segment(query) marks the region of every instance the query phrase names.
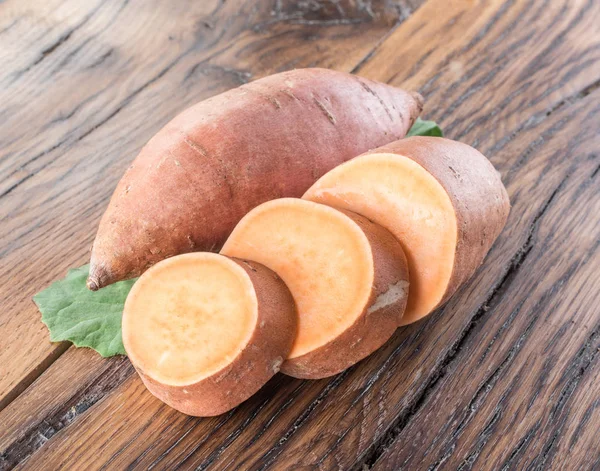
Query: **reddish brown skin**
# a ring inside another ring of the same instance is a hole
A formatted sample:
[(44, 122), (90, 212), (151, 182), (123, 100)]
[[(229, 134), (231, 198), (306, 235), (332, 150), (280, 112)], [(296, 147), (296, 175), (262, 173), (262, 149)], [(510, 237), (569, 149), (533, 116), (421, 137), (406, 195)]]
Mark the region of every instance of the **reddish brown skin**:
[(390, 232), (364, 217), (350, 211), (340, 210), (358, 224), (369, 241), (374, 263), (374, 281), (369, 299), (355, 323), (340, 335), (323, 346), (299, 357), (286, 360), (281, 369), (283, 373), (297, 378), (312, 379), (319, 379), (337, 374), (352, 366), (378, 349), (392, 336), (398, 326), (406, 307), (408, 296), (408, 288), (404, 297), (393, 303), (369, 313), (369, 308), (375, 303), (378, 296), (386, 292), (390, 286), (403, 281), (408, 283), (409, 277), (406, 257), (400, 244)]
[(93, 247), (88, 287), (94, 290), (117, 281), (137, 276), (155, 263), (170, 256), (193, 251), (217, 251), (238, 222), (249, 210), (266, 201), (281, 197), (299, 197), (322, 175), (337, 165), (363, 152), (405, 136), (422, 109), (422, 99), (419, 95), (352, 75), (324, 69), (298, 69), (264, 78), (203, 101), (178, 115), (149, 141), (118, 184), (100, 224)]
[(460, 286), (468, 280), (482, 263), (490, 248), (505, 226), (510, 209), (510, 201), (499, 174), (486, 157), (469, 145), (457, 141), (436, 137), (417, 136), (395, 141), (365, 154), (389, 153), (401, 155), (415, 161), (430, 173), (441, 185), (449, 196), (455, 211), (457, 222), (457, 244), (453, 269), (450, 281), (438, 307), (447, 302)]
[(255, 330), (250, 340), (242, 352), (225, 368), (219, 372), (192, 385), (180, 386), (171, 386), (160, 383), (149, 377), (136, 367), (138, 373), (149, 391), (162, 401), (181, 412), (194, 416), (206, 417), (219, 415), (232, 409), (253, 395), (273, 376), (278, 372), (283, 361), (290, 352), (296, 335), (297, 323), (297, 315), (294, 301), (287, 287), (275, 273), (258, 263), (231, 258), (247, 272), (254, 286), (258, 301), (258, 317)]

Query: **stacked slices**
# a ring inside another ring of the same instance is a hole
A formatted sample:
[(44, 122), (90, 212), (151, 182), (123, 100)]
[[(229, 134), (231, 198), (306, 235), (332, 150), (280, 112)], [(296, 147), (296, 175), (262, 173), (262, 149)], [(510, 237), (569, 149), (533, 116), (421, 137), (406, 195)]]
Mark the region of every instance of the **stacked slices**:
[(435, 137), (413, 137), (391, 143), (347, 161), (325, 174), (300, 199), (286, 198), (266, 202), (252, 209), (236, 226), (219, 254), (197, 253), (181, 255), (164, 260), (146, 271), (134, 286), (126, 302), (123, 320), (123, 341), (130, 358), (149, 390), (172, 407), (190, 415), (211, 416), (226, 412), (252, 395), (278, 371), (299, 378), (315, 379), (334, 375), (357, 363), (383, 345), (399, 326), (415, 322), (446, 302), (477, 269), (504, 226), (509, 212), (509, 198), (496, 170), (484, 156), (466, 144)]

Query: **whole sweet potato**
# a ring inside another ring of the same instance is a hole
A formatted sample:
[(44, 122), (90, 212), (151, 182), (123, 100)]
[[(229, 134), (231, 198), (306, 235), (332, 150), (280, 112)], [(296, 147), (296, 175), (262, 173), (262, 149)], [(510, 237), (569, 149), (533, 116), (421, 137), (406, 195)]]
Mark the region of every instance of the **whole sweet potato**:
[(404, 137), (421, 110), (422, 100), (419, 95), (352, 75), (324, 69), (300, 69), (270, 76), (213, 97), (186, 110), (172, 120), (150, 140), (119, 182), (101, 222), (93, 247), (88, 288), (95, 290), (114, 282), (136, 276), (160, 260), (185, 252), (218, 250), (237, 223), (249, 210), (266, 201), (282, 197), (300, 197), (318, 178), (337, 165), (368, 150)]

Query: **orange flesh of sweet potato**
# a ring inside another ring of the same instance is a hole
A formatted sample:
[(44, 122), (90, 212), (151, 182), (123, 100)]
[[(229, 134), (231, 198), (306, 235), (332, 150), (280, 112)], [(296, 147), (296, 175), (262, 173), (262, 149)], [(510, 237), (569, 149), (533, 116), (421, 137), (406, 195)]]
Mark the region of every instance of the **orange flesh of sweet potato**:
[[(262, 204), (244, 217), (236, 227), (222, 249), (223, 254), (257, 261), (278, 273), (290, 290), (296, 302), (298, 313), (298, 334), (282, 371), (299, 377), (312, 378), (327, 376), (343, 370), (370, 353), (386, 341), (396, 328), (405, 306), (408, 284), (405, 258), (400, 246), (389, 233), (356, 215), (352, 215), (321, 205), (296, 199), (286, 198)], [(331, 343), (346, 338), (349, 344), (329, 349)], [(371, 329), (375, 337), (365, 342), (364, 347), (357, 347)], [(379, 321), (373, 313), (381, 308), (383, 317)]]
[(508, 197), (497, 173), (485, 157), (467, 145), (441, 138), (414, 137), (399, 141), (367, 153), (341, 165), (320, 178), (304, 195), (305, 199), (357, 212), (371, 219), (391, 231), (403, 246), (408, 261), (411, 285), (408, 304), (401, 324), (407, 324), (422, 318), (448, 299), (464, 281), (469, 278), (480, 263), (505, 224), (509, 208)]
[[(295, 200), (278, 201), (273, 205), (263, 205), (241, 222), (223, 248), (223, 254), (255, 260), (260, 256), (260, 263), (271, 268), (280, 275), (293, 294), (300, 314), (298, 333), (289, 357), (294, 358), (323, 345), (349, 327), (362, 311), (359, 307), (366, 303), (373, 280), (373, 264), (367, 239), (358, 226), (350, 222), (341, 212), (316, 212), (311, 205), (307, 207)], [(260, 253), (255, 252), (260, 243)]]
[(120, 280), (137, 276), (158, 261), (181, 253), (218, 250), (238, 221), (252, 208), (266, 201), (285, 196), (299, 197), (322, 175), (342, 162), (368, 150), (404, 136), (421, 111), (422, 97), (402, 90), (345, 73), (322, 69), (298, 69), (264, 78), (203, 101), (178, 115), (151, 139), (118, 184), (100, 224), (93, 247), (88, 287), (95, 289)]
[(158, 267), (151, 275), (140, 280), (128, 300), (125, 328), (127, 333), (132, 333), (128, 338), (128, 346), (141, 369), (156, 379), (171, 385), (189, 384), (211, 375), (230, 363), (241, 351), (247, 343), (256, 324), (257, 312), (257, 301), (252, 284), (241, 268), (226, 259), (199, 265), (198, 260), (188, 259), (172, 259), (164, 265)]
[(324, 176), (305, 194), (304, 198), (314, 201), (350, 209), (384, 225), (396, 236), (403, 246), (408, 261), (411, 285), (407, 309), (404, 316), (417, 319), (423, 317), (439, 304), (445, 292), (452, 272), (457, 236), (456, 218), (449, 197), (439, 183), (424, 169), (410, 159), (390, 154), (374, 154), (348, 162), (346, 167), (333, 170)]
[(188, 414), (206, 416), (219, 414), (237, 405), (251, 395), (276, 373), (290, 349), (295, 333), (296, 316), (292, 297), (282, 281), (266, 268), (231, 259), (215, 254), (198, 253), (173, 257), (158, 264), (142, 276), (133, 287), (126, 301), (123, 318), (123, 341), (130, 359), (149, 389), (166, 403)]

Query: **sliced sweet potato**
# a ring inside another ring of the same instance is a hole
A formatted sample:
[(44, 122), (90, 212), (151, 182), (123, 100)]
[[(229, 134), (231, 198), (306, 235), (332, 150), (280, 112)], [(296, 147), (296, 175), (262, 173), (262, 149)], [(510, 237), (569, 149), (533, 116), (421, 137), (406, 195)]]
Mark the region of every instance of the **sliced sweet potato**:
[(218, 415), (238, 405), (257, 391), (277, 372), (290, 350), (295, 337), (297, 318), (293, 299), (288, 289), (277, 275), (258, 263), (232, 259), (217, 254), (195, 253), (170, 258), (156, 265), (142, 275), (133, 287), (126, 301), (123, 317), (123, 342), (129, 357), (150, 392), (172, 407), (189, 415), (202, 416)]
[(497, 171), (481, 153), (466, 144), (436, 137), (411, 137), (368, 152), (337, 167), (319, 179), (304, 195), (305, 199), (357, 212), (385, 227), (397, 237), (404, 249), (408, 260), (411, 286), (408, 304), (402, 323), (407, 324), (420, 319), (448, 300), (461, 284), (467, 280), (481, 263), (505, 224), (510, 208), (508, 196)]
[(116, 281), (137, 276), (156, 262), (181, 253), (218, 250), (238, 221), (252, 208), (263, 202), (285, 196), (300, 197), (320, 176), (340, 163), (370, 149), (405, 136), (421, 110), (423, 100), (419, 95), (352, 75), (324, 69), (299, 69), (266, 77), (201, 102), (178, 115), (151, 139), (122, 178), (101, 221), (92, 251), (88, 288), (95, 290)]
[(282, 366), (282, 372), (298, 378), (323, 378), (343, 371), (371, 353), (387, 341), (397, 327), (407, 302), (408, 278), (406, 260), (401, 246), (388, 231), (357, 214), (298, 199), (286, 198), (262, 204), (245, 216), (236, 227), (222, 249), (222, 254), (256, 261), (270, 268), (283, 279), (295, 299), (298, 312), (298, 333), (289, 356)]

